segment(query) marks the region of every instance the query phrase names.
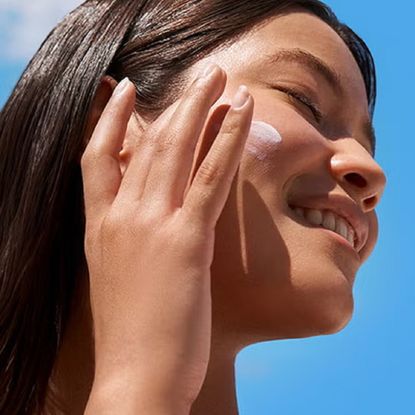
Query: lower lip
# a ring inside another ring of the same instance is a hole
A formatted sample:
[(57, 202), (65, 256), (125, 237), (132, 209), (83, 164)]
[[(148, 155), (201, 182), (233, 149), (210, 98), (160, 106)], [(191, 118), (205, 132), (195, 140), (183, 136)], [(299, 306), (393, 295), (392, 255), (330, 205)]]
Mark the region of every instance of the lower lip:
[(322, 231), (333, 238), (339, 243), (343, 246), (347, 248), (349, 252), (351, 252), (360, 263), (360, 257), (358, 253), (352, 245), (342, 236), (333, 231), (330, 230), (323, 227), (313, 225), (308, 222), (303, 218), (299, 216), (289, 207), (290, 212), (290, 216), (296, 221), (301, 223), (302, 225), (311, 229), (318, 229)]
[[(317, 229), (321, 229), (321, 230), (326, 232), (340, 243), (345, 246), (360, 260), (360, 258), (357, 251), (354, 248), (345, 238), (335, 232), (332, 231), (322, 227), (314, 227)], [(312, 227), (312, 225), (309, 226)]]

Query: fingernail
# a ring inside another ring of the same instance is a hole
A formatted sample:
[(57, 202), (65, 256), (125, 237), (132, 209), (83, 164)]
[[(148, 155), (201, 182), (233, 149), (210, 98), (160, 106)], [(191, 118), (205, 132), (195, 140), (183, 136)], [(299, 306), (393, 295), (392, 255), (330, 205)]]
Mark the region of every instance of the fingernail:
[(213, 64), (209, 64), (208, 66), (203, 69), (199, 75), (199, 78), (207, 77), (213, 73), (217, 66), (218, 65)]
[(118, 95), (122, 94), (130, 82), (128, 77), (125, 77), (117, 86), (114, 90), (113, 95)]
[(232, 107), (236, 109), (242, 108), (249, 98), (249, 94), (248, 89), (245, 85), (240, 85), (236, 93), (232, 99)]

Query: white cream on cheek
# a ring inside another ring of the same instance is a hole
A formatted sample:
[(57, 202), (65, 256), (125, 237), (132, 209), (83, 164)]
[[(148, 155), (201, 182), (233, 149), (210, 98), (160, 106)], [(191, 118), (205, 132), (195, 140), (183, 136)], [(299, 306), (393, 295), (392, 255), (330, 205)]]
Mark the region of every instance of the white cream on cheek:
[(269, 154), (279, 146), (282, 141), (282, 136), (274, 127), (267, 123), (262, 121), (253, 121), (251, 125), (250, 131), (247, 140), (245, 148), (248, 152), (258, 159), (262, 161), (266, 159)]

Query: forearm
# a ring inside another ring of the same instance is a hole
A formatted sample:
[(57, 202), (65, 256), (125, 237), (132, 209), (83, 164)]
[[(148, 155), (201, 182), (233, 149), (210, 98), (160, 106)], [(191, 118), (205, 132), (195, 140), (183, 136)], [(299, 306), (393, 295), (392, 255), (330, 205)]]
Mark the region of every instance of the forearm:
[(164, 404), (160, 404), (148, 402), (148, 405), (144, 405), (143, 402), (138, 402), (134, 399), (126, 399), (114, 397), (108, 397), (96, 399), (89, 400), (84, 415), (163, 415), (189, 415), (191, 410), (181, 411), (171, 407), (168, 403)]
[(125, 382), (114, 379), (99, 385), (94, 385), (91, 392), (84, 415), (182, 415), (190, 415), (191, 405), (178, 404), (173, 396), (168, 399), (162, 398), (157, 394), (148, 391), (144, 392), (138, 385), (132, 382)]

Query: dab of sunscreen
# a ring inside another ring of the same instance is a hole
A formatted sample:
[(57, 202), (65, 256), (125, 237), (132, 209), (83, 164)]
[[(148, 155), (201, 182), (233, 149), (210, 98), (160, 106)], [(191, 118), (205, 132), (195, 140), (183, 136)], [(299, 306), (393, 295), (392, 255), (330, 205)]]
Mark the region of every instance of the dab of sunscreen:
[(262, 121), (252, 121), (250, 131), (247, 140), (245, 149), (249, 152), (255, 157), (262, 161), (268, 157), (272, 151), (276, 149), (282, 141), (282, 136), (274, 127), (267, 123)]

